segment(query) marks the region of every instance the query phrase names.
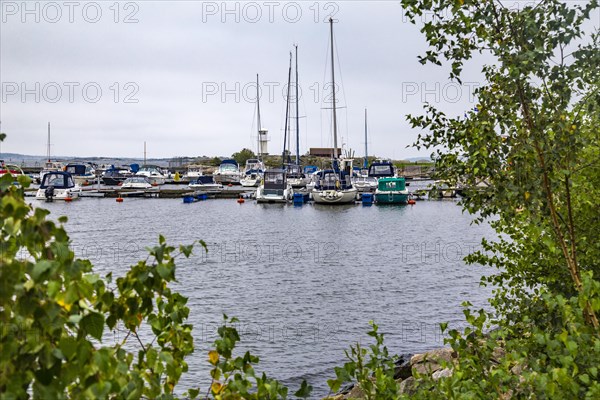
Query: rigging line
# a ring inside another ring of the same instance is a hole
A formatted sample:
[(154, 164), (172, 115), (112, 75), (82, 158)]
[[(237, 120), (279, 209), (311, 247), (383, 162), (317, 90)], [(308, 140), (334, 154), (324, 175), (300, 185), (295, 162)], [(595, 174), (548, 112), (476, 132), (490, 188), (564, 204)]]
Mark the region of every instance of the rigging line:
[[(339, 56), (336, 37), (334, 36), (333, 41), (334, 39), (334, 49), (337, 61), (338, 68), (340, 80), (340, 87), (345, 106), (342, 108), (347, 108), (347, 101), (344, 87), (345, 89), (340, 59), (339, 61)], [(348, 114), (345, 110), (346, 127), (345, 125), (346, 137), (347, 146), (349, 142), (348, 119)]]
[[(256, 112), (257, 106), (255, 102), (254, 107), (252, 122), (250, 130), (250, 140), (253, 145), (249, 148), (252, 148), (258, 142), (258, 138), (256, 143), (254, 141), (254, 134), (253, 136), (254, 130), (255, 122), (257, 114)], [(257, 150), (258, 151), (259, 151), (258, 147)]]
[[(317, 88), (318, 92), (318, 102), (325, 106), (325, 88), (327, 76), (329, 58), (330, 54), (330, 49), (331, 39), (329, 35), (327, 35), (327, 45), (325, 55), (325, 60), (323, 74), (322, 87)], [(320, 120), (321, 136), (320, 140), (321, 144), (321, 147), (323, 147), (323, 123), (324, 125), (323, 117), (324, 112), (322, 108), (320, 111), (320, 116), (321, 122)], [(328, 137), (331, 136), (330, 129), (328, 129)], [(331, 118), (329, 114), (327, 119)]]

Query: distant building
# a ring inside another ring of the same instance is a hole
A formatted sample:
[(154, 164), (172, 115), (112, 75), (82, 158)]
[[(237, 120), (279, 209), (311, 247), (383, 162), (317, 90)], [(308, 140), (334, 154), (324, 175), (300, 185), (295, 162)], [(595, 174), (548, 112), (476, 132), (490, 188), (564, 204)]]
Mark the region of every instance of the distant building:
[[(332, 157), (334, 154), (334, 148), (310, 148), (309, 150), (309, 154), (310, 156), (321, 157)], [(339, 147), (337, 152), (338, 156), (342, 155), (342, 151)]]

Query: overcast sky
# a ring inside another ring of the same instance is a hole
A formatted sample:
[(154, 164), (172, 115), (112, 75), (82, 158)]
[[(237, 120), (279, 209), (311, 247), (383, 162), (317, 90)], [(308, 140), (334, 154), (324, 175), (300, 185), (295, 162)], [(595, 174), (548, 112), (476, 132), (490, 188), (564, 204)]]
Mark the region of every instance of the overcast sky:
[(139, 1), (135, 2), (13, 2), (3, 0), (0, 32), (1, 130), (9, 135), (1, 151), (45, 155), (47, 123), (52, 124), (53, 155), (141, 157), (145, 140), (149, 157), (216, 155), (228, 156), (246, 146), (256, 151), (256, 129), (255, 86), (256, 74), (260, 74), (262, 126), (270, 131), (269, 153), (281, 153), (285, 115), (285, 90), (290, 52), (295, 44), (299, 45), (300, 119), (300, 149), (303, 154), (311, 147), (332, 146), (330, 105), (324, 102), (331, 77), (328, 51), (329, 35), (328, 17), (333, 14), (336, 55), (336, 81), (341, 86), (338, 96), (339, 143), (364, 155), (364, 108), (369, 108), (369, 154), (398, 159), (428, 154), (407, 147), (417, 137), (405, 121), (406, 113), (420, 113), (425, 99), (450, 112), (460, 114), (477, 103), (469, 94), (481, 81), (478, 66), (467, 68), (463, 87), (448, 81), (448, 67), (422, 66), (416, 58), (427, 49), (418, 25), (409, 24), (398, 1), (264, 2)]

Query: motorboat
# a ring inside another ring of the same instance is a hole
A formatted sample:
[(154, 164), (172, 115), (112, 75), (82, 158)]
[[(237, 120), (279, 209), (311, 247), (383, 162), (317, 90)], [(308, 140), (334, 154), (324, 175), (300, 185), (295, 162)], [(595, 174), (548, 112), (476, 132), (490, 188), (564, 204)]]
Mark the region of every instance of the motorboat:
[(188, 165), (186, 173), (182, 177), (184, 181), (189, 182), (193, 181), (198, 179), (198, 177), (203, 176), (203, 167), (199, 165)]
[(134, 176), (126, 179), (123, 182), (121, 186), (122, 189), (142, 189), (144, 190), (153, 188), (153, 184), (151, 183), (150, 179), (144, 176)]
[(91, 164), (70, 163), (65, 166), (64, 170), (71, 174), (76, 184), (81, 185), (87, 185), (93, 183), (96, 178), (95, 171)]
[(406, 204), (408, 201), (409, 194), (404, 177), (388, 177), (379, 179), (376, 191), (375, 192), (375, 201), (379, 204)]
[(250, 159), (246, 161), (244, 173), (240, 182), (242, 186), (247, 187), (256, 187), (260, 185), (264, 173), (265, 167), (263, 162), (258, 159)]
[(216, 172), (213, 175), (215, 182), (221, 184), (240, 184), (241, 178), (241, 173), (239, 168), (239, 164), (233, 159), (227, 159), (222, 161)]
[(202, 175), (188, 184), (188, 187), (192, 189), (201, 190), (205, 191), (209, 193), (217, 193), (223, 190), (223, 185), (214, 182), (213, 176), (207, 175)]
[(305, 174), (301, 166), (295, 164), (291, 164), (287, 166), (287, 178), (291, 186), (295, 189), (304, 188), (310, 181), (310, 177)]
[(125, 180), (133, 175), (130, 169), (126, 167), (116, 167), (112, 165), (106, 169), (102, 175), (102, 182), (106, 185), (112, 186), (121, 185)]
[(429, 189), (429, 193), (428, 197), (431, 199), (442, 198), (452, 198), (456, 197), (457, 192), (455, 187), (451, 186), (449, 182), (444, 180), (436, 180), (432, 185), (428, 185)]
[(152, 165), (144, 165), (137, 171), (135, 175), (144, 177), (148, 178), (151, 185), (155, 186), (165, 184), (168, 174), (164, 171), (158, 166)]
[(77, 199), (81, 193), (81, 189), (79, 185), (76, 184), (71, 174), (64, 171), (50, 171), (43, 175), (42, 181), (36, 195), (36, 199), (41, 200), (45, 200), (50, 202), (54, 200), (60, 200), (69, 201)]
[(283, 169), (267, 169), (264, 174), (263, 182), (257, 189), (255, 197), (258, 203), (285, 203), (289, 201), (293, 198), (293, 190), (287, 179), (287, 172)]

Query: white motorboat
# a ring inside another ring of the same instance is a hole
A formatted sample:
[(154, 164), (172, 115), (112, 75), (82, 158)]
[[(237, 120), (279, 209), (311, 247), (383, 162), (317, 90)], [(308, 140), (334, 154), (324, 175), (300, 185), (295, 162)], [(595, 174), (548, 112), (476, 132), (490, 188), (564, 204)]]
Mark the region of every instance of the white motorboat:
[(87, 185), (95, 182), (96, 177), (94, 168), (90, 164), (70, 163), (65, 167), (65, 171), (71, 174), (76, 184), (81, 185)]
[(286, 171), (283, 169), (270, 169), (265, 171), (264, 175), (263, 182), (257, 189), (255, 197), (258, 203), (286, 203), (293, 199), (293, 189), (287, 180)]
[(248, 159), (246, 163), (243, 176), (240, 182), (242, 186), (247, 187), (256, 187), (260, 185), (264, 173), (265, 167), (263, 162), (258, 159)]
[(43, 176), (41, 184), (36, 194), (36, 199), (41, 200), (45, 200), (50, 202), (54, 200), (60, 200), (69, 201), (77, 199), (81, 193), (81, 188), (75, 184), (74, 180), (70, 173), (62, 171), (49, 171)]
[(188, 165), (186, 173), (182, 177), (184, 181), (189, 182), (196, 180), (201, 176), (203, 176), (203, 167), (199, 165)]
[(136, 176), (125, 179), (120, 187), (123, 189), (150, 189), (154, 187), (151, 182), (147, 177), (143, 176)]
[(238, 163), (232, 159), (227, 159), (222, 161), (216, 172), (213, 174), (214, 182), (221, 184), (240, 184), (241, 178), (241, 174)]
[(165, 184), (168, 174), (159, 167), (152, 165), (143, 165), (138, 171), (135, 175), (144, 177), (148, 178), (151, 185), (155, 186)]
[(209, 193), (217, 193), (223, 190), (223, 186), (220, 184), (214, 182), (213, 176), (204, 175), (197, 178), (196, 180), (192, 181), (187, 186), (192, 189), (201, 190), (205, 191)]

